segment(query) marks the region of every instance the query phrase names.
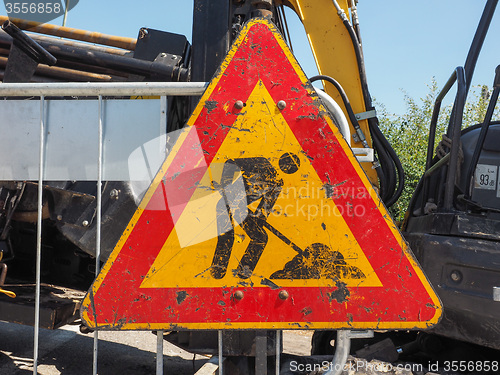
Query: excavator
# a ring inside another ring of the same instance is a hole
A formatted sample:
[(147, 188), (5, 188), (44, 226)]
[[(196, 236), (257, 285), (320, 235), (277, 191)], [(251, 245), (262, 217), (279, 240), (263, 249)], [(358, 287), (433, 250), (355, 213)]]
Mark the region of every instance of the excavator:
[[(139, 29), (137, 39), (121, 38), (19, 19), (11, 15), (1, 18), (0, 49), (1, 78), (4, 83), (56, 82), (203, 82), (211, 80), (246, 22), (255, 18), (270, 19), (287, 41), (288, 33), (284, 7), (294, 11), (304, 25), (319, 74), (308, 81), (322, 83), (324, 91), (340, 107), (350, 128), (352, 148), (371, 149), (375, 157), (360, 164), (386, 208), (392, 206), (401, 195), (404, 185), (404, 171), (398, 157), (380, 129), (366, 78), (356, 0), (194, 0), (192, 42), (182, 35), (146, 28)], [(498, 182), (500, 125), (492, 119), (500, 88), (500, 69), (495, 73), (494, 88), (484, 123), (462, 130), (463, 110), (477, 60), (498, 0), (488, 0), (464, 66), (456, 68), (436, 99), (430, 130), (425, 171), (411, 201), (401, 230), (444, 305), (444, 315), (439, 324), (427, 331), (377, 331), (373, 339), (359, 339), (351, 348), (352, 354), (394, 361), (405, 358), (446, 359), (470, 349), (452, 350), (461, 343), (478, 349), (479, 356), (500, 349), (498, 321), (500, 314), (500, 249), (499, 240), (500, 186)], [(41, 188), (21, 157), (26, 149), (16, 150), (2, 146), (0, 153), (8, 168), (0, 168), (0, 248), (2, 273), (0, 279), (0, 320), (33, 325), (33, 303), (37, 225), (37, 191), (43, 190), (42, 210), (43, 240), (41, 326), (53, 329), (78, 320), (81, 299), (97, 275), (95, 261), (106, 261), (136, 210), (142, 192), (132, 182), (109, 179), (102, 184), (102, 220), (96, 220), (98, 194), (95, 181), (75, 178), (46, 180)], [(200, 98), (170, 94), (165, 105), (166, 119), (164, 134), (168, 135), (183, 128)], [(195, 353), (217, 353), (217, 331), (178, 331), (165, 335), (165, 339)], [(254, 356), (255, 331), (231, 332), (226, 356)], [(448, 127), (435, 153), (436, 126), (442, 99), (456, 86), (456, 94)], [(315, 331), (311, 354), (331, 354), (334, 349), (335, 331)], [(1, 124), (20, 122), (13, 113), (2, 113)], [(96, 248), (97, 225), (102, 227), (100, 250)], [(25, 134), (14, 130), (14, 138)]]

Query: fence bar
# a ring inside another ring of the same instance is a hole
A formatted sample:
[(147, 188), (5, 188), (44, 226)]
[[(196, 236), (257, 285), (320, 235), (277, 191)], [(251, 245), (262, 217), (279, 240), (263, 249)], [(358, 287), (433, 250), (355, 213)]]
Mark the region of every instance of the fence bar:
[(224, 331), (220, 330), (218, 332), (218, 356), (219, 368), (218, 373), (219, 375), (223, 375), (224, 374), (223, 369), (223, 332)]
[(202, 95), (208, 84), (204, 82), (130, 82), (102, 83), (94, 83), (82, 82), (68, 83), (3, 83), (0, 87), (0, 96), (100, 96), (141, 96), (139, 95), (150, 96), (174, 95), (183, 96), (197, 96)]
[(276, 353), (276, 360), (275, 369), (276, 375), (279, 375), (280, 373), (281, 350), (282, 331), (280, 330), (276, 330), (276, 340), (275, 338), (276, 345), (275, 349)]
[(268, 339), (267, 334), (268, 330), (256, 330), (255, 345), (255, 375), (267, 375), (267, 343)]
[(164, 331), (157, 331), (157, 345), (156, 366), (156, 375), (163, 375), (163, 335)]
[(44, 106), (45, 102), (43, 94), (40, 98), (40, 132), (39, 165), (38, 194), (37, 230), (36, 274), (35, 299), (35, 315), (34, 338), (33, 370), (33, 374), (36, 375), (37, 371), (39, 348), (40, 311), (41, 268), (41, 257), (42, 245), (41, 241), (42, 235), (43, 196), (43, 169), (44, 153), (45, 113)]
[[(96, 217), (96, 262), (95, 266), (96, 270), (96, 277), (99, 272), (100, 268), (101, 238), (102, 200), (102, 176), (103, 142), (103, 106), (102, 95), (99, 95), (98, 100), (98, 157), (97, 176)], [(97, 329), (94, 333), (93, 363), (93, 374), (97, 375), (98, 342), (98, 332)]]

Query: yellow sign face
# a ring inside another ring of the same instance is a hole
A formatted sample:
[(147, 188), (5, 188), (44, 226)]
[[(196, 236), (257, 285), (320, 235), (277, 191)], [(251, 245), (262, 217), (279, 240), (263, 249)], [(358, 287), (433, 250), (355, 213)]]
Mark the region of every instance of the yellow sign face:
[[(326, 279), (338, 278), (348, 286), (381, 286), (380, 282), (342, 216), (343, 207), (336, 206), (331, 194), (351, 193), (338, 188), (326, 188), (261, 80), (258, 80), (246, 103), (200, 182), (143, 282), (141, 288), (204, 287), (219, 287), (253, 282), (259, 284), (262, 279), (275, 280), (281, 286), (323, 286)], [(250, 277), (242, 279), (236, 272), (240, 262), (252, 241), (253, 228), (246, 223), (252, 218), (266, 194), (277, 197), (263, 217), (266, 224), (262, 224), (267, 238)], [(268, 167), (275, 172), (270, 181), (261, 178), (260, 184), (268, 183), (266, 193), (249, 200), (241, 182), (247, 174), (243, 169), (246, 163), (255, 164), (269, 162)], [(228, 219), (228, 214), (232, 214), (232, 226), (234, 230), (234, 239), (226, 265), (227, 271), (223, 277), (214, 277), (212, 272), (219, 236), (226, 233), (219, 223)], [(301, 278), (281, 272), (302, 252), (311, 252), (313, 243), (323, 255), (304, 268), (317, 268), (309, 278), (306, 273)], [(223, 170), (237, 160), (242, 161), (235, 167), (232, 184), (239, 192), (227, 206), (235, 206), (235, 213), (228, 212), (222, 192), (215, 187), (221, 184)], [(288, 174), (279, 167), (283, 155), (292, 155), (297, 158), (297, 170)], [(333, 256), (339, 261), (334, 266), (325, 262)], [(359, 189), (356, 194), (366, 194), (366, 199), (372, 199), (364, 189)], [(282, 236), (295, 244), (297, 249), (290, 245)], [(259, 123), (258, 132), (254, 127)], [(352, 214), (362, 215), (361, 211)]]

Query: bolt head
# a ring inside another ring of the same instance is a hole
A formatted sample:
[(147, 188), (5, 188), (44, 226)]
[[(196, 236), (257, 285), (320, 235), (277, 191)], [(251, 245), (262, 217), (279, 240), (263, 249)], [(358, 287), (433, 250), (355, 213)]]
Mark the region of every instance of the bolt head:
[(289, 297), (289, 293), (285, 290), (281, 290), (279, 293), (279, 298), (282, 300), (287, 300)]
[(235, 102), (234, 107), (239, 110), (243, 109), (244, 105), (243, 101), (239, 100)]
[(453, 282), (459, 283), (462, 279), (462, 275), (460, 271), (456, 270), (455, 270), (451, 272), (450, 277)]
[(112, 189), (110, 192), (110, 197), (113, 199), (117, 200), (119, 197), (119, 191), (116, 189)]
[(82, 223), (82, 224), (84, 227), (88, 227), (89, 226), (89, 222), (86, 220), (85, 219)]
[(60, 221), (64, 218), (63, 217), (62, 215), (57, 215), (57, 220)]
[(286, 102), (284, 100), (280, 100), (277, 104), (278, 109), (280, 110), (284, 110), (286, 107)]
[(244, 297), (244, 293), (240, 290), (236, 291), (233, 295), (234, 299), (237, 300), (242, 300)]

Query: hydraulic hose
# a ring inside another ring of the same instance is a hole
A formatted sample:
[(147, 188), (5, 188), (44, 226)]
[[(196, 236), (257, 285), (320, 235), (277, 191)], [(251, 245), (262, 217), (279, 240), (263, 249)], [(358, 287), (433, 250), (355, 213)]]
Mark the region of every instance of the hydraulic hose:
[[(402, 193), (404, 186), (404, 171), (397, 155), (381, 131), (380, 131), (378, 119), (376, 117), (368, 119), (368, 123), (373, 142), (374, 147), (377, 153), (383, 173), (378, 173), (380, 181), (381, 190), (380, 194), (383, 201), (388, 207), (395, 203)], [(365, 106), (367, 111), (374, 109), (368, 87), (366, 76), (366, 72), (361, 48), (358, 37), (354, 29), (344, 11), (338, 4), (337, 0), (332, 0), (343, 23), (351, 39), (357, 61), (360, 80)]]
[[(342, 100), (347, 112), (350, 121), (355, 130), (357, 135), (364, 147), (369, 148), (369, 145), (367, 141), (355, 115), (349, 100), (344, 90), (340, 84), (336, 80), (329, 76), (323, 75), (318, 75), (308, 79), (312, 82), (323, 80), (332, 84), (337, 90)], [(375, 158), (374, 164), (378, 177), (380, 181), (386, 181), (386, 177), (379, 161)], [(386, 184), (383, 184), (380, 191), (381, 197), (385, 195), (384, 191)]]
[[(349, 100), (344, 90), (340, 84), (336, 80), (329, 76), (323, 75), (317, 75), (309, 79), (310, 82), (314, 82), (319, 80), (323, 80), (328, 82), (332, 84), (337, 90), (342, 100), (347, 112), (350, 121), (357, 133), (359, 128), (360, 131), (361, 129), (355, 115)], [(365, 139), (362, 140), (364, 148), (369, 146)]]

